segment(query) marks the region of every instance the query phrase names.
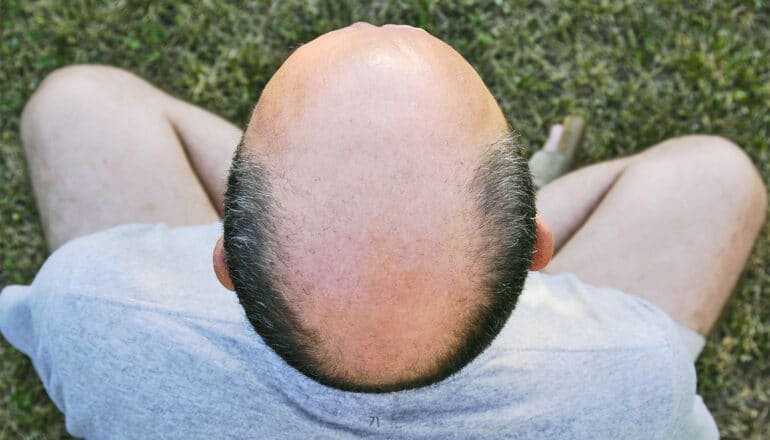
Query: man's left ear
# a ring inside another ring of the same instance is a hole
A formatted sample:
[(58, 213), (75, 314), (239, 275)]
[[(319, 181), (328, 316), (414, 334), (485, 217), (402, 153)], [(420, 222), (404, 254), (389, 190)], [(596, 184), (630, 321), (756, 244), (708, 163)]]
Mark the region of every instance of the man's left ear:
[(550, 261), (553, 255), (553, 238), (551, 229), (543, 218), (536, 214), (535, 220), (536, 228), (536, 235), (535, 252), (533, 256), (530, 268), (531, 271), (538, 271), (544, 269)]
[(216, 243), (213, 252), (213, 264), (215, 273), (220, 283), (226, 288), (232, 291), (236, 290), (235, 289), (230, 277), (225, 258), (225, 254), (223, 246), (223, 237), (220, 237)]

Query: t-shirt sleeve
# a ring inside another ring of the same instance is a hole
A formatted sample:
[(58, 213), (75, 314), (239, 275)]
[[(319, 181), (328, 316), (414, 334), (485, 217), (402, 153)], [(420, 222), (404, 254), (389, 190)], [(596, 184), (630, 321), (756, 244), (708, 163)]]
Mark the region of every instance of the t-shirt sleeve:
[(27, 286), (12, 285), (4, 288), (0, 294), (0, 332), (9, 343), (24, 353), (29, 355), (34, 345), (36, 339), (34, 331), (30, 301), (31, 299), (31, 288)]
[(710, 440), (719, 438), (719, 432), (715, 421), (701, 398), (697, 393), (697, 377), (690, 353), (681, 338), (680, 331), (678, 325), (662, 311), (653, 305), (641, 300), (636, 300), (644, 307), (655, 309), (654, 319), (656, 324), (661, 330), (670, 351), (672, 372), (673, 408), (667, 438), (676, 439)]
[[(168, 229), (164, 226), (123, 226), (70, 242), (50, 256), (30, 286), (12, 286), (4, 290), (0, 299), (0, 328), (8, 341), (29, 356), (51, 400), (64, 413), (67, 431), (74, 436), (88, 438), (159, 438), (183, 424), (192, 432), (201, 433), (216, 430), (203, 415), (207, 411), (215, 419), (227, 419), (227, 406), (209, 408), (203, 395), (216, 396), (219, 402), (229, 401), (224, 389), (262, 386), (251, 373), (251, 358), (258, 355), (262, 347), (249, 326), (234, 294), (219, 285), (211, 269), (211, 253), (219, 231), (213, 226)], [(220, 438), (215, 435), (201, 435), (197, 438)]]
[[(508, 344), (519, 349), (522, 342), (541, 350), (594, 351), (617, 354), (611, 361), (615, 368), (624, 368), (626, 374), (625, 383), (634, 383), (638, 388), (648, 387), (661, 396), (660, 405), (665, 405), (655, 412), (655, 431), (648, 431), (649, 438), (680, 439), (718, 439), (719, 434), (716, 424), (696, 390), (697, 378), (692, 358), (681, 336), (680, 327), (660, 308), (641, 298), (613, 289), (589, 285), (571, 274), (548, 274), (532, 273), (528, 279), (527, 289), (518, 304), (508, 338)], [(616, 397), (618, 389), (606, 390), (607, 381), (594, 383), (598, 392)], [(645, 353), (643, 362), (631, 356), (639, 353)], [(540, 328), (540, 322), (547, 323), (547, 331)]]
[(49, 395), (58, 408), (63, 411), (58, 395), (52, 388), (51, 383), (52, 361), (49, 340), (52, 329), (47, 318), (51, 313), (51, 300), (64, 292), (68, 291), (73, 273), (77, 271), (79, 260), (77, 256), (78, 248), (76, 243), (72, 245), (66, 245), (50, 256), (43, 265), (30, 286), (11, 285), (5, 288), (0, 295), (0, 330), (7, 341), (30, 358), (36, 371)]

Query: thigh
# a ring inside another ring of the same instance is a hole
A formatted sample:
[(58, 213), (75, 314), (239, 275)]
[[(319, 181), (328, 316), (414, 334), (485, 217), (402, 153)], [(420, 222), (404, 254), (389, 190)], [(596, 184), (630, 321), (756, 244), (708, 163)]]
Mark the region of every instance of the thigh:
[[(204, 167), (204, 180), (213, 180), (211, 175), (227, 166), (221, 163), (228, 160), (239, 134), (238, 130), (214, 116), (177, 101), (134, 75), (118, 69), (101, 66), (76, 66), (56, 71), (44, 81), (25, 108), (22, 118), (22, 136), (33, 186), (47, 240), (52, 250), (73, 238), (124, 223), (166, 223), (172, 226), (214, 222), (219, 218), (216, 199), (212, 199), (194, 166)], [(217, 133), (228, 127), (224, 137), (233, 144), (220, 149), (220, 153), (194, 161), (186, 149), (181, 132), (172, 122), (172, 115), (181, 110), (192, 114), (200, 132), (212, 126)]]
[[(644, 298), (658, 305), (677, 321), (705, 335), (713, 326), (730, 294), (748, 256), (765, 215), (765, 188), (751, 162), (739, 148), (724, 139), (706, 136), (688, 136), (667, 141), (625, 161), (611, 173), (606, 168), (601, 171), (605, 176), (606, 189), (563, 245), (547, 269), (553, 272), (572, 272), (588, 283), (615, 288)], [(568, 203), (572, 200), (552, 196), (540, 200), (542, 210), (559, 213), (560, 207), (548, 205), (557, 201)], [(580, 181), (572, 181), (571, 191), (580, 191)], [(584, 181), (592, 181), (586, 175)]]

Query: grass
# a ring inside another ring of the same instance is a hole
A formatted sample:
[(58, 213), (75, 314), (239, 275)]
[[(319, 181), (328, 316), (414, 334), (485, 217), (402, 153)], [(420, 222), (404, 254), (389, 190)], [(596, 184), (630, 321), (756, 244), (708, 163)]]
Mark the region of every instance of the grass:
[[(590, 120), (585, 146), (579, 159), (585, 164), (627, 154), (674, 135), (693, 132), (723, 134), (743, 146), (767, 181), (770, 176), (769, 143), (770, 125), (770, 8), (765, 1), (659, 1), (655, 2), (574, 0), (441, 2), (422, 0), (365, 3), (346, 1), (255, 1), (245, 5), (207, 1), (191, 6), (168, 0), (149, 2), (128, 0), (108, 2), (50, 0), (36, 1), (0, 0), (0, 237), (0, 285), (29, 282), (47, 255), (17, 133), (21, 108), (45, 76), (57, 67), (75, 63), (108, 63), (130, 69), (179, 96), (243, 125), (265, 82), (294, 48), (322, 33), (357, 20), (406, 23), (422, 27), (454, 46), (478, 69), (527, 145), (541, 145), (550, 125), (572, 112)], [(770, 230), (765, 227), (726, 313), (698, 363), (699, 390), (718, 423), (724, 439), (770, 439), (770, 296)], [(0, 438), (57, 438), (66, 436), (62, 417), (48, 399), (27, 358), (0, 339)]]

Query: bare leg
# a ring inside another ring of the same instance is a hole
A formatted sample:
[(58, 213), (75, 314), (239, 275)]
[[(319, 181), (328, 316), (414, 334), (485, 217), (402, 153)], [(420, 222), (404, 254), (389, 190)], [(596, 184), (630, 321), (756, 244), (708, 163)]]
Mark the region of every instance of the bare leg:
[(537, 196), (540, 214), (553, 224), (557, 254), (547, 270), (551, 272), (572, 272), (588, 283), (615, 288), (644, 298), (662, 308), (676, 321), (706, 335), (712, 329), (733, 289), (751, 249), (766, 212), (766, 190), (751, 162), (737, 146), (722, 138), (707, 136), (686, 136), (666, 141), (638, 155), (589, 167), (567, 175), (544, 187)]
[(123, 223), (152, 223), (163, 222), (173, 225), (209, 223), (217, 220), (221, 211), (225, 175), (241, 131), (228, 122), (168, 95), (128, 72), (106, 66), (73, 66), (56, 71), (43, 82), (24, 109), (21, 125), (23, 142), (46, 237), (51, 250), (73, 238)]

